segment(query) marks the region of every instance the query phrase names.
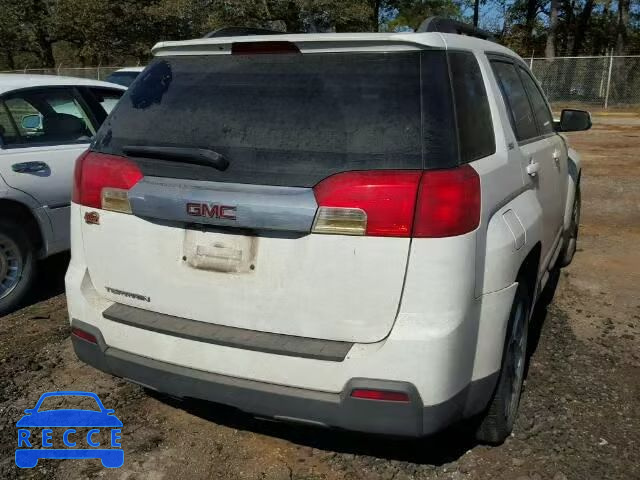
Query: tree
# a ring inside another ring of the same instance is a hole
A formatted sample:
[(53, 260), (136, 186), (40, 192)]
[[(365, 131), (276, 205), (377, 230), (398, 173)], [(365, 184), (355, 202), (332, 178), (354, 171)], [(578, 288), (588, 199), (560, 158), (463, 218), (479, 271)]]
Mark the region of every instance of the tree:
[(624, 55), (628, 37), (629, 16), (630, 6), (630, 0), (618, 0), (618, 7), (616, 39), (616, 55)]
[(10, 65), (15, 66), (15, 60), (19, 54), (28, 54), (33, 56), (39, 65), (52, 68), (55, 64), (53, 52), (53, 45), (56, 41), (51, 32), (51, 17), (55, 4), (54, 0), (1, 0), (0, 5), (0, 39), (6, 62)]
[[(112, 1), (80, 0), (0, 0), (0, 68), (51, 67), (63, 61), (66, 66), (75, 65), (119, 64), (148, 61), (152, 45), (162, 40), (177, 40), (200, 37), (212, 30), (226, 26), (252, 26), (292, 32), (317, 31), (393, 31), (417, 28), (426, 17), (438, 15), (466, 21), (465, 12), (473, 12), (473, 22), (478, 23), (486, 0), (126, 0)], [(619, 55), (640, 47), (640, 18), (636, 0), (489, 0), (492, 4), (490, 25), (501, 42), (526, 56), (544, 51), (549, 58), (559, 55), (603, 54), (611, 48)]]
[(5, 62), (9, 69), (16, 69), (15, 56), (23, 45), (31, 41), (25, 31), (21, 26), (23, 19), (19, 6), (14, 2), (4, 0), (0, 2), (0, 10), (2, 13), (0, 16), (0, 47), (5, 58)]
[(416, 30), (425, 18), (432, 16), (443, 16), (457, 19), (461, 19), (460, 5), (451, 0), (397, 0), (388, 2), (390, 6), (396, 9), (398, 13), (395, 19), (391, 20), (388, 24), (388, 30), (393, 31), (398, 28), (407, 27)]
[(545, 57), (551, 59), (555, 57), (555, 53), (556, 35), (558, 27), (558, 20), (559, 0), (551, 0), (550, 9), (549, 31), (547, 36), (545, 52)]
[(474, 3), (473, 23), (474, 27), (478, 27), (479, 21), (479, 14), (480, 0), (475, 0)]
[(584, 40), (587, 34), (588, 26), (594, 6), (594, 0), (586, 0), (585, 4), (578, 18), (572, 52), (571, 53), (572, 56), (577, 56), (582, 50)]
[(539, 0), (527, 0), (526, 5), (526, 31), (529, 38), (533, 36), (534, 27), (536, 18), (538, 14)]

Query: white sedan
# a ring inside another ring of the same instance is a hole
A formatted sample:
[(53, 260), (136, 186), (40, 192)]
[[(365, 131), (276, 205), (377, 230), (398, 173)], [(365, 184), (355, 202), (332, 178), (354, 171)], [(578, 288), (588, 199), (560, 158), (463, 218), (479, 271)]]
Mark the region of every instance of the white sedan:
[(97, 130), (126, 89), (115, 84), (86, 79), (57, 76), (11, 74), (0, 74), (0, 315), (16, 307), (27, 292), (36, 274), (37, 260), (69, 248), (69, 209), (75, 160), (88, 146)]

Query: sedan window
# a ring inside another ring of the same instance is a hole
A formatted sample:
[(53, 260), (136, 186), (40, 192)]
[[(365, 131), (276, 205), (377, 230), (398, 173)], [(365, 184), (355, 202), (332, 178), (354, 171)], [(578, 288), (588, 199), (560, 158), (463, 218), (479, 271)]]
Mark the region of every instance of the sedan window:
[(4, 102), (0, 102), (0, 146), (8, 144), (13, 143), (18, 139), (18, 134), (9, 112), (4, 104)]
[(88, 143), (95, 132), (87, 114), (79, 103), (72, 90), (55, 88), (47, 90), (29, 90), (10, 95), (5, 101), (6, 110), (11, 119), (18, 130), (18, 136), (4, 139), (4, 145), (11, 146), (30, 146), (36, 144), (61, 144)]
[(104, 111), (107, 116), (118, 102), (122, 95), (123, 95), (124, 91), (102, 88), (91, 88), (89, 89), (96, 100), (100, 105)]

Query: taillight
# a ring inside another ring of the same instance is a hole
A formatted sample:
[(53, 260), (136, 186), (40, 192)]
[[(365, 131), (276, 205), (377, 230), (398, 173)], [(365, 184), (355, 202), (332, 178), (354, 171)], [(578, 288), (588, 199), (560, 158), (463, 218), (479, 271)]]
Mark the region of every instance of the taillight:
[(479, 226), (481, 201), (480, 182), (477, 172), (470, 165), (464, 165), (459, 167), (445, 170), (435, 170), (425, 171), (422, 177), (418, 196), (413, 233), (413, 237), (426, 237), (430, 238), (456, 236), (472, 231)]
[(417, 171), (413, 170), (392, 170), (344, 172), (327, 178), (313, 187), (318, 207), (311, 232), (318, 233), (396, 237), (443, 237), (461, 235), (477, 228), (480, 217), (480, 184), (478, 175), (472, 167), (465, 165), (460, 167), (444, 170)]
[(313, 232), (352, 235), (405, 237), (410, 236), (413, 220), (415, 202), (421, 171), (387, 171), (374, 171), (347, 172), (334, 175), (322, 181), (313, 188), (319, 207), (314, 221)]
[(87, 151), (78, 158), (75, 165), (73, 194), (72, 199), (74, 203), (90, 207), (125, 213), (131, 213), (131, 209), (127, 194), (129, 190), (144, 176), (135, 163), (124, 157), (117, 156)]

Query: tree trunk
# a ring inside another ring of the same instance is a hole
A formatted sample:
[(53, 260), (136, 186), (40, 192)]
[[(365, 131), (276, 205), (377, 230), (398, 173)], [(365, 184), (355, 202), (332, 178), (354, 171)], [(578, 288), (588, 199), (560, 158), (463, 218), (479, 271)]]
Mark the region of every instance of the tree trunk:
[(15, 59), (12, 51), (11, 51), (6, 50), (5, 53), (7, 64), (8, 69), (11, 70), (16, 70), (15, 61)]
[(535, 21), (537, 14), (538, 5), (537, 0), (527, 0), (526, 21), (526, 32), (528, 40), (531, 42), (533, 36), (533, 32), (535, 25)]
[[(607, 55), (609, 48), (613, 45), (611, 45), (609, 37), (606, 32), (604, 32), (598, 29), (597, 34), (594, 39), (593, 45), (591, 51), (595, 55)], [(605, 0), (603, 4), (603, 8), (601, 18), (607, 23), (611, 20), (611, 8), (612, 0)]]
[(629, 12), (630, 0), (618, 0), (618, 21), (617, 26), (616, 49), (616, 55), (624, 55), (627, 42), (627, 36), (629, 20)]
[(55, 68), (55, 60), (52, 47), (53, 43), (50, 39), (48, 33), (41, 31), (37, 31), (37, 41), (40, 48), (40, 57), (42, 65), (41, 66), (49, 68)]
[(378, 32), (379, 30), (379, 19), (381, 3), (381, 0), (374, 0), (372, 5), (373, 9), (372, 14), (372, 27), (374, 32)]
[[(615, 51), (616, 55), (625, 55), (628, 37), (629, 14), (630, 0), (619, 0), (618, 5), (618, 17), (616, 43)], [(610, 103), (615, 103), (626, 102), (627, 98), (627, 89), (626, 72), (624, 62), (614, 60), (615, 72), (612, 81), (612, 87), (610, 90)]]
[(558, 22), (558, 14), (559, 0), (551, 0), (550, 11), (550, 18), (549, 29), (546, 43), (545, 54), (545, 58), (551, 59), (555, 57), (556, 36), (557, 32)]
[(594, 0), (587, 0), (583, 9), (578, 19), (575, 37), (572, 52), (572, 56), (577, 56), (582, 53), (582, 45), (586, 35), (588, 26), (593, 9), (594, 5)]
[(478, 27), (479, 19), (479, 8), (480, 0), (475, 0), (474, 5), (474, 10), (473, 23), (474, 27)]

